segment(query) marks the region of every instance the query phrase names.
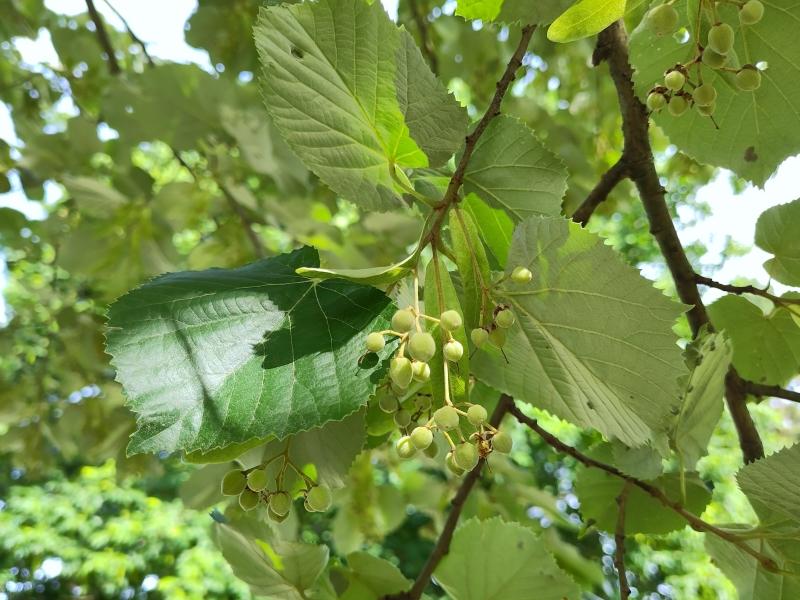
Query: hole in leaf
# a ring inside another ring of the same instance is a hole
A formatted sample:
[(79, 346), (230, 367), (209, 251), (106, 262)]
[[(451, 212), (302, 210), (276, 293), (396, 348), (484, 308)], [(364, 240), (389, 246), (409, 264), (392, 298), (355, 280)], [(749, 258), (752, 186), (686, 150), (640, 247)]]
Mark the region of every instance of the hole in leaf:
[(292, 45), (291, 50), (291, 54), (296, 58), (301, 59), (305, 56), (302, 50)]

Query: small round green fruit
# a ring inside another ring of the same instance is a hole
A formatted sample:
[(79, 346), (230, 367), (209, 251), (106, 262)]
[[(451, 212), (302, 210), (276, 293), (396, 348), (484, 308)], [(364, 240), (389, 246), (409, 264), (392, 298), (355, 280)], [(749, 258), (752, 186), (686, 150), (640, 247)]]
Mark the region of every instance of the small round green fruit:
[(366, 343), (367, 350), (370, 352), (376, 353), (382, 350), (385, 346), (385, 340), (383, 334), (376, 332), (372, 332), (367, 336)]
[(411, 422), (412, 414), (403, 408), (395, 413), (393, 418), (395, 423), (398, 427), (403, 428), (407, 427)]
[(445, 463), (447, 467), (451, 472), (457, 476), (460, 476), (464, 474), (464, 470), (456, 464), (454, 454), (451, 450), (447, 455)]
[(408, 344), (408, 350), (410, 355), (417, 361), (426, 362), (430, 361), (436, 353), (436, 344), (432, 335), (427, 332), (418, 332), (411, 335)]
[(412, 432), (410, 436), (411, 441), (415, 448), (422, 450), (426, 449), (433, 443), (433, 432), (426, 427), (416, 427)]
[(417, 320), (411, 310), (406, 309), (402, 309), (395, 312), (391, 320), (391, 326), (392, 330), (401, 333), (405, 333), (412, 330)]
[(470, 333), (470, 337), (473, 344), (478, 348), (484, 346), (489, 339), (489, 333), (486, 329), (482, 328), (474, 328)]
[(686, 111), (688, 109), (689, 105), (685, 97), (676, 95), (671, 98), (668, 104), (668, 109), (670, 114), (677, 117), (683, 115)]
[(488, 413), (484, 407), (476, 404), (469, 407), (467, 411), (467, 418), (471, 424), (477, 427), (485, 423), (488, 417)]
[(507, 454), (512, 451), (513, 444), (513, 440), (509, 434), (499, 430), (491, 439), (492, 448), (493, 450), (503, 454)]
[(252, 490), (258, 492), (263, 491), (268, 486), (269, 480), (269, 476), (265, 469), (257, 469), (250, 472), (247, 476), (247, 487)]
[(280, 515), (271, 509), (271, 507), (268, 507), (268, 517), (273, 521), (277, 523), (281, 523), (285, 521), (288, 517), (288, 512), (284, 515)]
[(389, 374), (391, 381), (400, 388), (404, 389), (408, 387), (413, 377), (413, 371), (411, 362), (408, 358), (402, 357), (396, 357), (391, 360), (390, 365)]
[(702, 62), (709, 67), (713, 69), (719, 69), (725, 66), (728, 61), (728, 56), (721, 54), (710, 48), (704, 48), (702, 56)]
[(677, 27), (679, 19), (679, 15), (676, 9), (670, 5), (666, 4), (662, 4), (651, 9), (647, 15), (646, 20), (647, 27), (654, 33), (659, 36), (669, 35), (675, 31)]
[(403, 436), (396, 442), (396, 448), (398, 455), (401, 459), (409, 459), (413, 457), (416, 453), (417, 449), (411, 440), (410, 436)]
[(651, 92), (647, 97), (646, 103), (647, 107), (651, 112), (655, 112), (659, 111), (665, 107), (667, 103), (667, 99), (665, 95), (659, 92)]
[(697, 106), (698, 113), (703, 116), (709, 117), (713, 115), (715, 111), (716, 107), (716, 102), (706, 106)]
[(314, 487), (307, 493), (306, 500), (310, 508), (315, 512), (324, 512), (328, 510), (332, 503), (332, 494), (330, 489), (325, 485), (319, 485)]
[(283, 518), (289, 513), (292, 505), (292, 500), (290, 495), (284, 491), (280, 491), (270, 495), (269, 500), (269, 511)]
[(717, 97), (717, 92), (714, 86), (711, 84), (706, 83), (697, 87), (692, 94), (692, 97), (696, 105), (701, 106), (708, 106), (714, 103)]
[(456, 310), (447, 310), (440, 315), (440, 325), (447, 331), (453, 331), (458, 329), (462, 326), (463, 322), (461, 315)]
[(446, 342), (443, 348), (443, 353), (445, 357), (448, 361), (455, 362), (459, 361), (462, 357), (464, 353), (463, 345), (456, 340), (451, 340)]
[(740, 8), (739, 17), (740, 23), (744, 25), (754, 25), (762, 20), (764, 12), (764, 6), (762, 2), (758, 0), (749, 0)]
[(419, 361), (414, 361), (412, 364), (413, 380), (423, 383), (429, 381), (431, 373), (430, 367), (428, 363)]
[(761, 85), (761, 73), (757, 68), (751, 65), (745, 65), (736, 73), (735, 80), (738, 88), (743, 91), (753, 91), (758, 89)]
[(465, 442), (457, 445), (454, 451), (454, 461), (457, 466), (466, 471), (471, 470), (478, 464), (479, 458), (479, 453), (477, 447), (473, 444)]
[(685, 75), (680, 71), (676, 70), (672, 70), (666, 74), (665, 79), (665, 86), (670, 90), (674, 91), (678, 91), (682, 89), (685, 85), (686, 79)]
[(489, 334), (489, 339), (490, 343), (498, 348), (502, 348), (506, 344), (507, 334), (506, 329), (500, 328), (494, 328)]
[(249, 489), (245, 489), (239, 494), (238, 501), (240, 506), (244, 511), (248, 511), (252, 510), (259, 504), (260, 500), (260, 495), (256, 492)]
[(511, 276), (511, 280), (516, 283), (521, 284), (529, 283), (532, 279), (533, 276), (531, 271), (529, 269), (522, 266), (518, 266), (513, 269)]
[(235, 496), (240, 494), (245, 489), (247, 482), (246, 477), (242, 471), (237, 469), (228, 472), (223, 478), (221, 482), (221, 491), (224, 496)]
[(735, 33), (733, 29), (729, 24), (720, 22), (711, 27), (708, 33), (708, 47), (720, 54), (725, 55), (729, 53), (733, 47), (735, 38)]
[(448, 431), (458, 427), (460, 419), (458, 412), (454, 407), (447, 405), (449, 406), (444, 406), (436, 410), (433, 415), (434, 421), (439, 428), (444, 431)]
[(513, 312), (508, 308), (500, 310), (495, 317), (495, 322), (498, 327), (505, 329), (512, 327), (515, 321), (515, 317)]
[(386, 391), (385, 391), (379, 395), (378, 400), (379, 408), (383, 411), (387, 413), (391, 414), (397, 411), (399, 407), (398, 401), (396, 397)]

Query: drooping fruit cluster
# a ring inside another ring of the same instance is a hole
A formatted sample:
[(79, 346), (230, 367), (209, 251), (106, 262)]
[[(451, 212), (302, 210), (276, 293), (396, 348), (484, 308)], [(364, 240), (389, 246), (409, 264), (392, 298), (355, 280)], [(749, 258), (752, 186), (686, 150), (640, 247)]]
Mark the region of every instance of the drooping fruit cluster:
[[(391, 329), (370, 333), (367, 338), (367, 351), (378, 352), (385, 347), (387, 337), (397, 338), (400, 342), (394, 356), (390, 359), (388, 380), (376, 390), (375, 399), (381, 410), (392, 415), (395, 426), (399, 429), (400, 436), (395, 445), (398, 456), (403, 459), (409, 459), (421, 452), (432, 458), (438, 455), (440, 446), (435, 439), (435, 434), (440, 433), (450, 448), (446, 460), (447, 466), (455, 473), (460, 474), (474, 467), (480, 459), (495, 450), (502, 452), (511, 451), (510, 438), (487, 422), (487, 409), (475, 404), (461, 403), (458, 407), (451, 401), (448, 374), (451, 367), (462, 359), (465, 349), (453, 334), (463, 327), (463, 319), (457, 310), (450, 309), (435, 317), (421, 313), (418, 308), (411, 306), (396, 311), (391, 320)], [(429, 362), (441, 350), (444, 360), (444, 405), (436, 409), (432, 405), (432, 394), (428, 392), (431, 373)], [(513, 314), (505, 307), (496, 312), (497, 329), (510, 327), (514, 320)], [(461, 426), (462, 417), (471, 425), (467, 436)], [(423, 330), (422, 323), (432, 325), (431, 331)], [(432, 333), (441, 333), (439, 345)], [(481, 329), (489, 340), (491, 333), (485, 329)]]
[[(515, 321), (515, 315), (507, 305), (497, 305), (492, 312), (492, 321), (474, 329), (470, 333), (471, 342), (478, 348), (482, 348), (488, 343), (498, 348), (502, 348), (505, 344), (508, 330), (512, 327)], [(533, 274), (528, 268), (521, 266), (516, 266), (508, 277), (513, 282), (519, 284), (526, 284), (532, 282)]]
[[(331, 489), (324, 485), (318, 485), (305, 475), (290, 462), (286, 453), (277, 456), (263, 464), (249, 469), (235, 469), (228, 472), (221, 481), (221, 493), (226, 496), (238, 496), (238, 503), (243, 510), (251, 511), (261, 504), (266, 505), (268, 517), (276, 522), (283, 522), (288, 516), (292, 507), (294, 497), (293, 493), (284, 488), (284, 473), (287, 466), (291, 466), (304, 480), (305, 488), (295, 495), (303, 494), (305, 511), (312, 512), (324, 512), (330, 508), (332, 501)], [(271, 477), (266, 468), (274, 459), (284, 458), (283, 467), (275, 478)]]
[[(700, 0), (701, 6), (700, 16), (705, 15), (709, 25), (705, 40), (696, 40), (694, 58), (685, 64), (677, 64), (666, 72), (663, 83), (655, 85), (647, 95), (646, 106), (652, 113), (665, 109), (673, 116), (681, 116), (693, 107), (702, 115), (712, 117), (716, 109), (717, 91), (713, 84), (704, 81), (704, 75), (708, 76), (708, 70), (731, 73), (738, 89), (749, 92), (757, 90), (761, 84), (761, 73), (747, 55), (747, 45), (743, 46), (746, 61), (742, 64), (733, 64), (739, 60), (733, 50), (737, 32), (732, 24), (720, 20), (718, 6), (724, 3), (711, 0)], [(657, 37), (675, 33), (679, 24), (679, 15), (670, 0), (651, 9), (645, 18), (646, 25)], [(762, 20), (765, 7), (760, 0), (728, 0), (727, 4), (734, 4), (739, 6), (737, 27), (753, 26)]]

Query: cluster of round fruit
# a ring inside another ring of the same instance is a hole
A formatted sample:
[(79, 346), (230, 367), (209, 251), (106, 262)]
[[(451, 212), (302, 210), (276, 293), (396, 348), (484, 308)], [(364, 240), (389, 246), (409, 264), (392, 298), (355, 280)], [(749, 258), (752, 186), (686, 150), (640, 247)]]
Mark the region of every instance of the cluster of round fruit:
[[(291, 493), (282, 489), (269, 490), (270, 476), (264, 468), (258, 467), (244, 470), (235, 469), (228, 472), (223, 478), (221, 484), (221, 493), (226, 496), (238, 496), (238, 501), (241, 508), (246, 511), (254, 510), (262, 501), (267, 507), (269, 517), (276, 522), (283, 522), (288, 516), (293, 503), (293, 497)], [(309, 512), (324, 512), (330, 508), (332, 501), (331, 489), (324, 485), (314, 485), (303, 491), (305, 509)]]
[[(487, 342), (501, 349), (505, 345), (508, 329), (512, 327), (515, 321), (515, 316), (508, 306), (501, 305), (494, 308), (493, 315), (493, 322), (486, 326), (478, 327), (474, 329), (470, 332), (470, 337), (473, 344), (478, 348), (483, 347)], [(532, 279), (532, 273), (529, 269), (519, 266), (514, 269), (509, 277), (513, 282), (522, 284), (529, 283)]]
[[(733, 73), (736, 86), (743, 91), (754, 91), (761, 86), (761, 73), (755, 65), (749, 63), (736, 67), (728, 65), (732, 59), (735, 36), (734, 28), (728, 23), (717, 20), (717, 10), (713, 0), (708, 0), (714, 19), (708, 32), (705, 47), (697, 40), (695, 59), (685, 64), (678, 64), (665, 74), (663, 85), (656, 85), (648, 95), (646, 103), (649, 110), (656, 112), (666, 107), (672, 116), (681, 116), (693, 105), (702, 116), (713, 116), (716, 107), (717, 91), (711, 83), (704, 83), (702, 70), (703, 66), (716, 70)], [(646, 17), (646, 25), (657, 35), (666, 35), (674, 33), (679, 23), (678, 11), (668, 2), (652, 8)], [(742, 26), (754, 25), (763, 19), (764, 6), (760, 0), (750, 0), (743, 2), (730, 1), (739, 6), (738, 20)], [(692, 79), (692, 70), (696, 70), (696, 80)]]

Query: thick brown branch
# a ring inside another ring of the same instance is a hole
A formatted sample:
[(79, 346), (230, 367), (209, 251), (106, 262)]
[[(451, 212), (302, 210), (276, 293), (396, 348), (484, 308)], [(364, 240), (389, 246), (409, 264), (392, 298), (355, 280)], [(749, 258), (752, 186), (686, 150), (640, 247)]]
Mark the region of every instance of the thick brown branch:
[[(693, 334), (697, 335), (703, 326), (711, 326), (706, 309), (701, 299), (695, 277), (695, 272), (686, 255), (672, 220), (665, 198), (665, 191), (661, 184), (656, 170), (649, 138), (649, 117), (646, 109), (635, 94), (628, 52), (628, 40), (623, 23), (618, 21), (600, 33), (593, 60), (595, 64), (606, 61), (617, 91), (623, 123), (624, 153), (629, 171), (629, 176), (637, 188), (650, 224), (650, 230), (658, 244), (673, 278), (680, 300), (691, 307), (687, 315)], [(746, 394), (741, 383), (741, 378), (732, 367), (726, 379), (726, 398), (728, 407), (737, 430), (745, 462), (751, 462), (764, 456), (763, 446), (758, 432), (746, 405)]]
[(626, 600), (629, 598), (631, 592), (627, 576), (625, 565), (625, 530), (626, 504), (628, 495), (630, 488), (630, 484), (626, 482), (616, 500), (618, 507), (618, 515), (615, 533), (615, 547), (614, 563), (618, 573), (618, 577), (620, 592), (620, 600)]
[(695, 279), (697, 283), (705, 286), (715, 288), (735, 295), (749, 294), (759, 296), (768, 299), (777, 306), (800, 305), (800, 298), (785, 298), (775, 295), (764, 289), (751, 285), (734, 285), (721, 283), (699, 274), (695, 274)]
[(143, 40), (136, 35), (123, 15), (113, 6), (109, 0), (104, 0), (105, 3), (109, 8), (121, 21), (132, 41), (140, 47), (147, 62), (150, 67), (155, 67), (155, 64), (147, 49), (147, 47)]
[(588, 195), (581, 205), (576, 209), (572, 216), (572, 220), (585, 227), (597, 207), (607, 199), (610, 194), (616, 187), (628, 174), (628, 168), (623, 156), (607, 171), (603, 175), (595, 187)]
[(96, 8), (93, 0), (85, 0), (89, 15), (95, 27), (95, 31), (100, 45), (107, 57), (109, 70), (110, 73), (115, 76), (121, 74), (121, 69), (115, 55), (115, 52), (101, 17)]
[(747, 393), (761, 397), (769, 397), (780, 398), (800, 403), (800, 393), (790, 390), (782, 388), (776, 385), (765, 385), (743, 379), (744, 388)]
[(419, 34), (421, 50), (427, 59), (432, 72), (437, 75), (439, 70), (438, 62), (438, 58), (431, 38), (427, 20), (420, 7), (417, 0), (409, 0), (409, 6)]
[(771, 572), (778, 572), (778, 567), (774, 561), (751, 547), (746, 541), (731, 533), (706, 522), (683, 507), (681, 503), (670, 498), (660, 489), (651, 484), (628, 475), (611, 465), (603, 463), (584, 454), (575, 448), (565, 443), (541, 427), (536, 419), (529, 417), (520, 411), (518, 407), (512, 403), (508, 410), (518, 421), (526, 425), (540, 436), (545, 442), (556, 450), (572, 457), (586, 467), (597, 468), (617, 477), (640, 489), (658, 501), (663, 505), (677, 513), (696, 531), (711, 533), (735, 545), (741, 550), (758, 560), (762, 567)]
[[(419, 600), (428, 585), (437, 566), (448, 552), (452, 538), (465, 502), (479, 478), (486, 461), (483, 457), (476, 466), (464, 478), (451, 503), (450, 512), (434, 549), (430, 555), (410, 590), (399, 594), (384, 596), (382, 600)], [(498, 427), (503, 418), (513, 405), (513, 400), (508, 396), (502, 395), (490, 418), (490, 424), (494, 427)]]

